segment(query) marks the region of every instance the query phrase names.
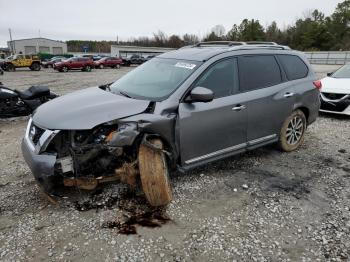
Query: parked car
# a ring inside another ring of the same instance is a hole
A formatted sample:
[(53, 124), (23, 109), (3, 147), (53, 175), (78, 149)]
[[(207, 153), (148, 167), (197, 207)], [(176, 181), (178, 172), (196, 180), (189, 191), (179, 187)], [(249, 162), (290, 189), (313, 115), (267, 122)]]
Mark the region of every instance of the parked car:
[(54, 64), (53, 68), (58, 71), (61, 72), (66, 72), (70, 70), (80, 70), (90, 72), (93, 67), (94, 67), (93, 60), (89, 58), (85, 57), (73, 57), (66, 60), (62, 60), (61, 62), (55, 63)]
[(330, 113), (341, 114), (346, 115), (350, 115), (350, 64), (346, 64), (336, 71), (332, 73), (328, 73), (327, 77), (321, 80), (322, 84), (321, 100), (321, 104), (320, 111)]
[(2, 69), (6, 71), (10, 71), (12, 72), (16, 70), (16, 68), (23, 68), (28, 67), (30, 70), (35, 71), (40, 71), (41, 67), (41, 61), (38, 55), (30, 55), (16, 54), (6, 58), (2, 64)]
[(104, 55), (84, 55), (81, 57), (89, 58), (93, 60), (93, 61), (97, 61), (105, 57), (108, 57)]
[(51, 58), (51, 59), (47, 61), (43, 61), (42, 64), (43, 67), (46, 68), (53, 68), (53, 66), (54, 64), (62, 61), (62, 60), (66, 60), (68, 58), (62, 57), (55, 57)]
[(129, 66), (135, 64), (135, 65), (139, 65), (145, 62), (146, 61), (147, 61), (143, 56), (139, 55), (137, 55), (135, 54), (128, 58), (128, 57), (123, 58), (123, 63), (125, 66)]
[(94, 61), (94, 65), (96, 69), (97, 68), (103, 69), (104, 67), (119, 68), (123, 64), (123, 60), (117, 57), (104, 57), (97, 61)]
[(48, 193), (54, 195), (59, 185), (74, 186), (86, 189), (92, 189), (104, 182), (118, 180), (126, 182), (132, 186), (136, 185), (139, 178), (146, 197), (151, 205), (160, 206), (169, 203), (172, 198), (170, 182), (168, 175), (169, 171), (175, 169), (185, 172), (201, 165), (276, 142), (282, 150), (287, 152), (295, 150), (303, 143), (306, 128), (316, 120), (320, 104), (319, 95), (319, 83), (311, 67), (303, 54), (278, 45), (262, 46), (249, 45), (217, 47), (207, 47), (198, 45), (191, 48), (181, 49), (163, 54), (138, 67), (112, 84), (81, 90), (56, 99), (39, 107), (29, 121), (22, 145), (23, 155), (36, 179)]
[(150, 55), (146, 57), (146, 59), (147, 61), (152, 59), (153, 58), (157, 56), (155, 55)]

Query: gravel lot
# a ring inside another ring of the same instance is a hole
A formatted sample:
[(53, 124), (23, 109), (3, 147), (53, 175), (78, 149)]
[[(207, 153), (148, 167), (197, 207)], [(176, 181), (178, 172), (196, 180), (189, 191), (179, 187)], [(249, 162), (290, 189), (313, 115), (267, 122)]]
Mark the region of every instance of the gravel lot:
[[(350, 118), (322, 114), (316, 123), (309, 127), (304, 144), (297, 152), (282, 153), (273, 146), (266, 147), (205, 166), (185, 175), (177, 173), (171, 175), (175, 200), (164, 210), (152, 210), (146, 204), (140, 192), (134, 192), (119, 184), (111, 184), (91, 194), (73, 189), (67, 193), (68, 198), (59, 200), (58, 204), (51, 203), (39, 189), (21, 155), (20, 142), (25, 130), (27, 118), (0, 121), (0, 260), (5, 261), (196, 261), (213, 261), (217, 260), (246, 261), (350, 261)], [(21, 70), (0, 76), (0, 81), (12, 88), (23, 89), (35, 84), (46, 85), (61, 95), (79, 89), (113, 81), (133, 68), (95, 70), (91, 73), (81, 72), (58, 73), (51, 70), (36, 72)], [(337, 68), (333, 66), (314, 66), (320, 77)], [(116, 228), (119, 222), (129, 226), (123, 230)], [(122, 234), (135, 230), (137, 234)]]

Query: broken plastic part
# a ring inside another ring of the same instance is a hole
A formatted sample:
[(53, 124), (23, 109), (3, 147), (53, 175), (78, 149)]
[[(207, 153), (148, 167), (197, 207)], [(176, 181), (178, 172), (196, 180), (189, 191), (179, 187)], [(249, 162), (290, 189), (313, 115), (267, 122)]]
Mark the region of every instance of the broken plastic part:
[(136, 162), (131, 163), (125, 163), (122, 167), (117, 169), (114, 176), (103, 176), (95, 178), (64, 178), (63, 182), (64, 186), (71, 187), (77, 187), (81, 189), (88, 190), (94, 190), (99, 184), (118, 181), (126, 183), (131, 186), (135, 187), (137, 183), (137, 177), (139, 173)]
[(129, 146), (133, 144), (136, 138), (139, 134), (139, 132), (137, 129), (137, 124), (135, 123), (127, 123), (120, 126), (119, 125), (118, 131), (114, 131), (109, 134), (106, 139), (107, 144), (112, 147), (118, 147)]

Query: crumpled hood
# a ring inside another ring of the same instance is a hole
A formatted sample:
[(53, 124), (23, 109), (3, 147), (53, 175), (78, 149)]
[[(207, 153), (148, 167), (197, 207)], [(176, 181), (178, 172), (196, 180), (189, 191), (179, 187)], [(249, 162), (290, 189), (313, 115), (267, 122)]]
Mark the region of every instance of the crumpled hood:
[(109, 121), (134, 115), (141, 113), (146, 110), (149, 104), (149, 101), (139, 100), (129, 98), (111, 93), (112, 92), (105, 91), (97, 87), (92, 87), (69, 94), (55, 99), (40, 106), (33, 115), (33, 122), (40, 127), (47, 129), (58, 130), (77, 130), (90, 129), (98, 125)]

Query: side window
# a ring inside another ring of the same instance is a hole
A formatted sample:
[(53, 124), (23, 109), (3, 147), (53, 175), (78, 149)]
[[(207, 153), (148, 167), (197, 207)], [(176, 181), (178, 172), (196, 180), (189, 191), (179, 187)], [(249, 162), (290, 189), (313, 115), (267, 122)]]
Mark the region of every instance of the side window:
[(281, 63), (286, 73), (288, 80), (294, 80), (303, 78), (307, 76), (309, 71), (308, 67), (306, 65), (302, 60), (300, 57), (293, 55), (278, 55), (279, 60)]
[(271, 86), (278, 84), (282, 82), (281, 73), (279, 66), (274, 56), (270, 55), (256, 55), (252, 56), (242, 56), (238, 58), (239, 69), (240, 89), (243, 92), (263, 88)]
[(231, 94), (234, 87), (235, 81), (236, 63), (234, 58), (229, 58), (231, 59), (226, 59), (216, 63), (209, 68), (196, 82), (195, 87), (199, 86), (207, 88), (213, 91), (216, 99), (217, 98), (228, 96)]

